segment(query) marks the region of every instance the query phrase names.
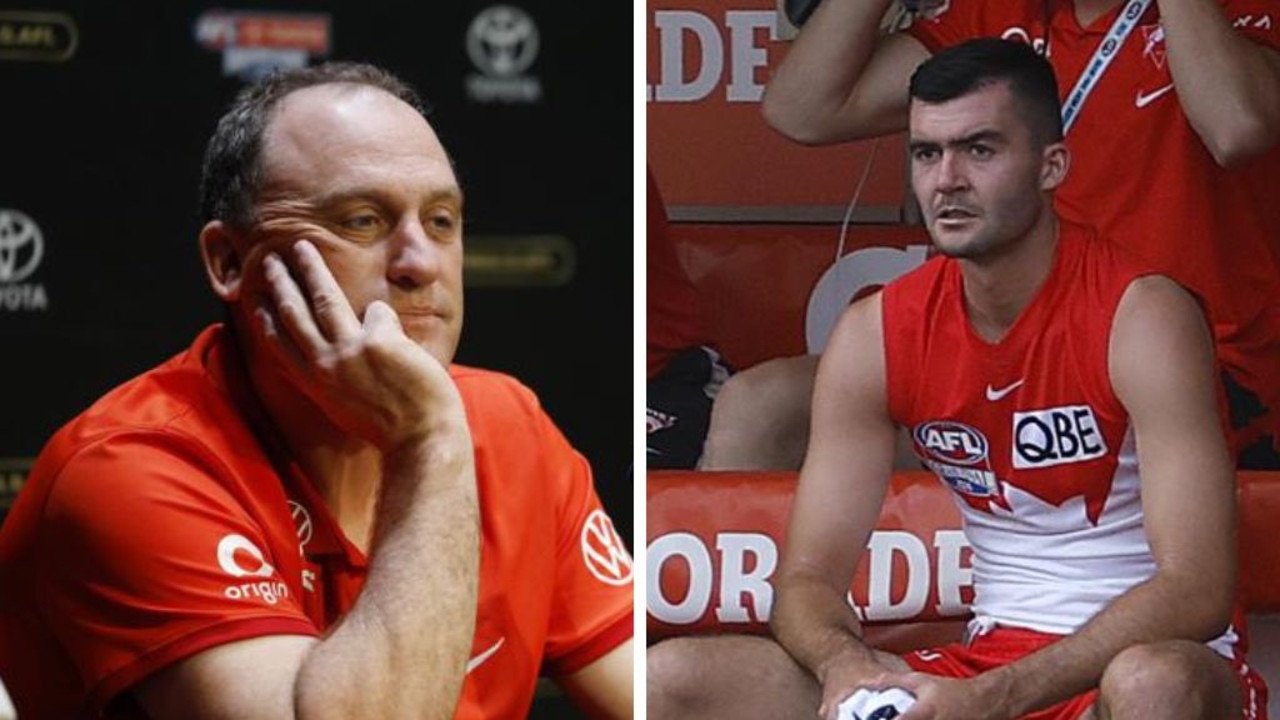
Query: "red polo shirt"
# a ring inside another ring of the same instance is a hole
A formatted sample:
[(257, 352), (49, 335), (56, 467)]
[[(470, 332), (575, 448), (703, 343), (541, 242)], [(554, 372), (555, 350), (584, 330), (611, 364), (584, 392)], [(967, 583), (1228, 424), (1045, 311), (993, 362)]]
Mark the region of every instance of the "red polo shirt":
[[(45, 447), (0, 533), (0, 672), (21, 717), (142, 716), (130, 698), (110, 702), (152, 672), (215, 645), (270, 634), (320, 635), (353, 606), (366, 576), (366, 557), (346, 539), (296, 465), (281, 459), (244, 380), (232, 336), (217, 325), (203, 332), (188, 351), (112, 391), (57, 433)], [(507, 718), (527, 715), (539, 672), (573, 673), (632, 636), (631, 560), (594, 491), (588, 462), (571, 447), (529, 391), (511, 377), (456, 365), (450, 371), (463, 396), (474, 441), (483, 533), (478, 618), (471, 660), (456, 718)]]

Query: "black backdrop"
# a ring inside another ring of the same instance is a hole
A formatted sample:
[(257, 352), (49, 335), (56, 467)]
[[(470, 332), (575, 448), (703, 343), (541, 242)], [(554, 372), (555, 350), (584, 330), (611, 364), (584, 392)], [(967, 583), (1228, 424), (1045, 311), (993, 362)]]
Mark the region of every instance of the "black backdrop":
[[(630, 5), (521, 0), (517, 9), (537, 27), (536, 56), (524, 34), (515, 67), (486, 67), (467, 52), (468, 29), (493, 2), (285, 2), (206, 5), (186, 0), (159, 3), (18, 1), (18, 11), (0, 9), (0, 210), (11, 221), (0, 229), (0, 477), (11, 493), (21, 481), (24, 467), (54, 430), (111, 387), (183, 349), (203, 326), (220, 316), (198, 263), (196, 204), (200, 154), (220, 112), (245, 81), (224, 73), (224, 51), (196, 39), (197, 21), (216, 7), (274, 28), (270, 42), (286, 45), (291, 12), (327, 16), (327, 52), (311, 53), (309, 63), (328, 58), (377, 62), (413, 83), (435, 108), (431, 122), (454, 158), (467, 198), (468, 261), (495, 236), (519, 252), (533, 235), (556, 248), (557, 272), (517, 273), (516, 281), (497, 284), (468, 273), (466, 324), (457, 361), (511, 372), (533, 388), (570, 439), (594, 465), (597, 486), (624, 539), (631, 537), (632, 381), (632, 62)], [(26, 218), (36, 226), (43, 241), (37, 264)], [(484, 266), (528, 267), (499, 254)]]

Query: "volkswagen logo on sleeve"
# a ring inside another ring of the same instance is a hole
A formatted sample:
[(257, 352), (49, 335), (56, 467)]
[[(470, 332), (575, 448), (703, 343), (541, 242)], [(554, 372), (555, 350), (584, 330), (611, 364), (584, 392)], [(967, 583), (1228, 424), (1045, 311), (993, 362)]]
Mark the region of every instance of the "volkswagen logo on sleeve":
[(542, 89), (539, 78), (524, 74), (537, 59), (540, 41), (537, 25), (529, 14), (521, 8), (507, 5), (494, 5), (483, 10), (473, 19), (467, 32), (466, 46), (469, 57), (480, 73), (471, 73), (465, 78), (469, 98), (478, 102), (534, 103), (541, 99)]
[(632, 579), (633, 561), (623, 541), (615, 529), (611, 520), (603, 510), (597, 509), (591, 513), (583, 525), (580, 538), (584, 563), (589, 571), (600, 581), (609, 585), (620, 586), (630, 583)]
[(40, 311), (48, 308), (47, 294), (43, 285), (26, 282), (39, 268), (44, 255), (44, 239), (39, 226), (26, 214), (16, 210), (0, 208), (0, 312)]

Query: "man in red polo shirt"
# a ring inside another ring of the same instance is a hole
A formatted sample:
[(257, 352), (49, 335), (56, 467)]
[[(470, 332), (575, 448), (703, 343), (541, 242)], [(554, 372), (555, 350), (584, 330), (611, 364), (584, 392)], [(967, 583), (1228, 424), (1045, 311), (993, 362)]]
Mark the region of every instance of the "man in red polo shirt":
[[(763, 103), (764, 117), (783, 134), (806, 144), (834, 143), (901, 131), (907, 122), (907, 77), (921, 62), (942, 49), (974, 37), (1000, 37), (1029, 43), (1051, 60), (1069, 118), (1066, 140), (1075, 164), (1054, 202), (1062, 216), (1096, 226), (1199, 295), (1210, 313), (1231, 412), (1232, 441), (1240, 468), (1280, 468), (1274, 446), (1280, 409), (1280, 274), (1274, 253), (1280, 241), (1280, 205), (1272, 196), (1280, 177), (1280, 17), (1274, 2), (1266, 0), (947, 0), (903, 31), (884, 35), (878, 30), (892, 0), (824, 0), (811, 14), (768, 84)], [(778, 467), (804, 455), (802, 449), (762, 456), (759, 450), (773, 447), (760, 434), (807, 437), (807, 433), (781, 429), (807, 426), (814, 358), (785, 358), (738, 372), (722, 389), (713, 412), (704, 465), (710, 469)]]
[(555, 677), (576, 701), (606, 717), (631, 717), (632, 561), (593, 489), (590, 469), (523, 385), (505, 375), (451, 364), (462, 323), (462, 195), (450, 163), (410, 87), (371, 65), (338, 63), (276, 75), (243, 91), (220, 122), (206, 153), (200, 247), (211, 286), (227, 306), (230, 322), (206, 329), (186, 352), (112, 391), (57, 433), (42, 452), (0, 535), (0, 669), (21, 717), (203, 718), (398, 717), (506, 718), (527, 715), (540, 671)]

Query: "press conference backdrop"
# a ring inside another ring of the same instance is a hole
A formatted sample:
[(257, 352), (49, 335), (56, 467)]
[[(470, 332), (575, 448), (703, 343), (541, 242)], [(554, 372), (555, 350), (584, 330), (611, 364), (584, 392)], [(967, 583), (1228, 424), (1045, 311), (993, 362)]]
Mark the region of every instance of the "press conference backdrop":
[(197, 192), (201, 152), (218, 116), (247, 78), (275, 67), (333, 59), (373, 61), (412, 82), (434, 107), (432, 122), (454, 159), (467, 199), (466, 320), (457, 361), (511, 372), (536, 390), (569, 438), (592, 461), (600, 493), (624, 538), (631, 538), (632, 194), (631, 26), (629, 5), (582, 6), (550, 0), (417, 2), (306, 2), (234, 3), (234, 7), (180, 0), (152, 3), (15, 1), (0, 9), (0, 463), (0, 513), (7, 507), (33, 457), (51, 433), (106, 390), (182, 350), (203, 326), (221, 317), (197, 259)]

